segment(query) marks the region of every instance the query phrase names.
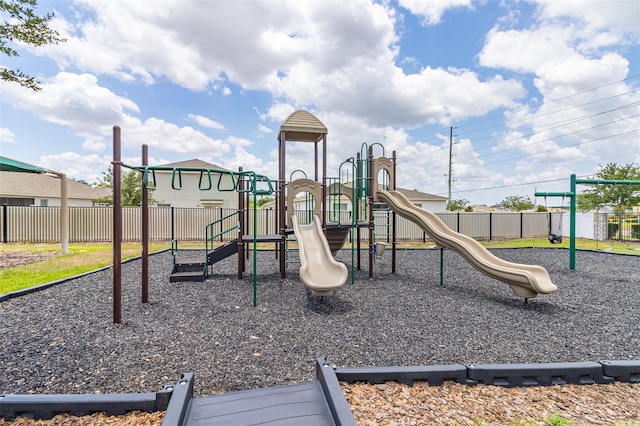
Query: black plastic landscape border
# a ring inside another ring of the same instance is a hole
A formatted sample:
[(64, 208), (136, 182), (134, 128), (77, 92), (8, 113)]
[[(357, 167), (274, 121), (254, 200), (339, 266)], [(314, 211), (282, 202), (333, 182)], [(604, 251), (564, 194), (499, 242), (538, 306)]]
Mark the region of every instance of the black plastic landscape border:
[(104, 412), (109, 416), (121, 415), (133, 411), (153, 412), (158, 411), (167, 411), (173, 397), (174, 389), (179, 385), (166, 385), (159, 391), (152, 393), (89, 394), (30, 394), (26, 395), (18, 394), (0, 394), (0, 417), (7, 421), (11, 421), (18, 417), (24, 417), (36, 420), (48, 420), (59, 414), (66, 413), (76, 416), (85, 416), (100, 412)]
[(434, 386), (440, 385), (446, 380), (451, 380), (461, 384), (474, 385), (479, 384), (509, 387), (543, 386), (573, 384), (579, 385), (598, 384), (610, 384), (616, 381), (640, 384), (640, 360), (604, 360), (597, 362), (526, 363), (502, 364), (461, 364), (408, 367), (394, 367), (334, 368), (337, 379), (348, 383), (363, 382), (378, 384), (390, 381), (411, 385), (416, 381), (425, 381)]
[[(7, 293), (0, 294), (0, 303), (4, 301), (36, 292), (61, 284), (86, 276), (114, 268), (112, 264), (100, 268), (58, 280), (27, 288)], [(139, 260), (143, 257), (140, 255), (123, 260), (120, 264), (124, 264)], [(150, 253), (149, 256), (169, 251), (171, 249), (163, 249), (156, 252)]]
[[(355, 425), (355, 421), (340, 385), (341, 380), (348, 383), (363, 382), (377, 384), (389, 381), (412, 385), (417, 381), (425, 381), (433, 386), (442, 385), (446, 380), (468, 385), (480, 384), (513, 387), (545, 386), (569, 384), (583, 385), (622, 382), (640, 384), (640, 360), (607, 360), (596, 362), (534, 363), (500, 364), (463, 364), (399, 367), (365, 367), (343, 368), (332, 365), (322, 356), (316, 359), (316, 376), (321, 385), (335, 425)], [(150, 412), (166, 411), (162, 426), (179, 426), (189, 424), (185, 416), (193, 397), (194, 373), (183, 373), (176, 385), (169, 385), (154, 393), (107, 394), (101, 395), (18, 395), (10, 394), (0, 395), (0, 418), (10, 421), (20, 416), (36, 419), (50, 419), (61, 412), (79, 416), (102, 412), (112, 415), (121, 415), (134, 410)]]

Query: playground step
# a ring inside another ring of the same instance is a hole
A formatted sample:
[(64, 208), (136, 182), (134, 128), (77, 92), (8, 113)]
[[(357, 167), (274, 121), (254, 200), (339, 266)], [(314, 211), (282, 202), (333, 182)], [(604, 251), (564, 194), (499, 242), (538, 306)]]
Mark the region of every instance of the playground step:
[(176, 263), (170, 276), (170, 282), (178, 282), (193, 281), (200, 282), (204, 281), (205, 277), (205, 264), (202, 262), (188, 262), (184, 261)]

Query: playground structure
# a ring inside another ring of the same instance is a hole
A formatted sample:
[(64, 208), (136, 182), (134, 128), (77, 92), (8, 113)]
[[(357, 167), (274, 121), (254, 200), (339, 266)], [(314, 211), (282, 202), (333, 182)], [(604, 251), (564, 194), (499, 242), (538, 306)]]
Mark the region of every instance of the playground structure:
[[(565, 197), (570, 199), (570, 225), (569, 264), (569, 269), (575, 270), (576, 258), (575, 254), (576, 248), (576, 221), (577, 203), (576, 199), (577, 193), (577, 184), (584, 184), (607, 185), (640, 185), (640, 181), (628, 180), (585, 179), (578, 179), (575, 174), (571, 174), (570, 179), (570, 192), (534, 192), (536, 197), (541, 196), (546, 198), (549, 197), (562, 197), (564, 203)], [(562, 242), (562, 235), (553, 232), (550, 226), (548, 239), (551, 243), (556, 244)]]
[[(391, 241), (391, 272), (396, 273), (396, 213), (415, 222), (441, 247), (454, 250), (480, 272), (508, 284), (516, 295), (526, 299), (557, 291), (546, 270), (540, 266), (511, 263), (495, 257), (474, 239), (453, 231), (432, 213), (412, 205), (396, 188), (396, 153), (387, 158), (381, 144), (363, 144), (360, 152), (340, 164), (338, 177), (327, 176), (327, 127), (308, 111), (298, 110), (289, 115), (282, 123), (279, 133), (279, 175), (277, 181), (241, 168), (236, 172), (203, 168), (149, 166), (146, 144), (142, 148), (142, 166), (123, 165), (120, 159), (120, 127), (114, 127), (114, 323), (120, 323), (120, 243), (121, 227), (120, 180), (121, 166), (142, 172), (143, 197), (142, 202), (143, 251), (142, 256), (142, 303), (148, 301), (148, 218), (147, 191), (155, 188), (155, 172), (159, 170), (172, 171), (172, 189), (179, 190), (182, 186), (182, 172), (200, 172), (199, 189), (204, 191), (212, 189), (216, 175), (218, 191), (237, 191), (239, 211), (206, 226), (204, 259), (181, 261), (177, 242), (171, 242), (175, 259), (171, 281), (202, 281), (211, 274), (215, 263), (237, 253), (238, 265), (238, 278), (242, 280), (246, 261), (253, 252), (253, 305), (257, 305), (257, 245), (261, 243), (274, 244), (282, 278), (286, 277), (288, 263), (300, 263), (300, 279), (315, 295), (324, 296), (345, 284), (349, 276), (347, 266), (335, 261), (334, 257), (349, 239), (351, 254), (351, 275), (353, 284), (356, 269), (361, 270), (361, 230), (368, 229), (369, 278), (373, 277), (375, 259), (380, 257), (386, 245), (376, 239)], [(291, 172), (289, 182), (286, 175), (286, 142), (314, 143), (314, 178), (291, 179), (298, 171)], [(253, 204), (254, 218), (258, 196), (275, 195), (277, 229), (274, 234), (258, 235), (256, 221), (249, 218), (249, 205)], [(237, 238), (214, 249), (216, 239), (226, 233), (237, 233)], [(376, 229), (375, 214), (387, 215), (387, 225)], [(223, 174), (231, 177), (232, 187), (221, 187)], [(318, 150), (320, 142), (322, 150), (322, 172), (320, 176)], [(218, 232), (213, 231), (223, 228), (221, 221), (235, 224)], [(304, 210), (296, 210), (296, 201), (304, 201)], [(350, 208), (344, 211), (342, 207), (345, 199), (349, 200)], [(350, 172), (351, 180), (343, 180), (344, 171)], [(298, 249), (292, 248), (295, 239)], [(385, 203), (388, 208), (381, 207), (380, 202)], [(381, 150), (379, 157), (373, 155)]]

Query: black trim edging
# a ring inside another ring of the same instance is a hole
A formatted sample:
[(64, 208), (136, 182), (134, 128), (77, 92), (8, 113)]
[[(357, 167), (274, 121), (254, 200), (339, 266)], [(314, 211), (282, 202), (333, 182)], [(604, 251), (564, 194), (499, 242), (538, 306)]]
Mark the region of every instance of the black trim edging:
[(7, 421), (11, 421), (18, 417), (24, 417), (36, 420), (48, 420), (59, 414), (66, 413), (79, 417), (93, 414), (99, 412), (105, 412), (109, 416), (120, 415), (136, 410), (148, 412), (163, 411), (167, 410), (174, 386), (165, 386), (162, 390), (154, 393), (102, 394), (71, 394), (29, 395), (7, 394), (0, 395), (0, 417)]
[[(559, 384), (574, 384), (585, 385), (598, 383), (609, 384), (616, 381), (640, 384), (640, 360), (606, 360), (595, 362), (495, 364), (441, 365), (430, 366), (339, 368), (332, 365), (322, 357), (316, 359), (316, 373), (336, 425), (343, 426), (352, 426), (356, 424), (339, 381), (350, 383), (361, 381), (377, 384), (392, 381), (410, 385), (417, 381), (425, 381), (434, 387), (448, 380), (469, 385), (483, 384), (509, 387), (522, 386), (547, 386)], [(9, 422), (17, 417), (26, 417), (34, 419), (52, 419), (56, 414), (67, 413), (77, 416), (89, 415), (98, 412), (105, 412), (109, 415), (119, 415), (136, 410), (149, 412), (166, 411), (162, 426), (179, 426), (185, 424), (185, 418), (193, 398), (194, 373), (183, 373), (180, 380), (174, 385), (170, 385), (155, 393), (63, 395), (24, 395), (8, 394), (0, 395), (0, 417)]]
[(392, 381), (412, 385), (414, 381), (426, 381), (431, 385), (441, 385), (445, 379), (469, 385), (480, 384), (510, 387), (521, 386), (545, 386), (567, 384), (587, 385), (592, 384), (609, 384), (615, 381), (634, 383), (640, 383), (640, 360), (604, 360), (597, 362), (531, 363), (507, 364), (469, 364), (465, 366), (458, 364), (439, 366), (393, 367), (335, 368), (336, 379), (349, 383), (364, 381), (376, 384)]
[(341, 387), (335, 372), (335, 368), (327, 362), (325, 358), (319, 357), (316, 361), (316, 374), (317, 378), (320, 383), (334, 421), (337, 426), (355, 426), (356, 422)]

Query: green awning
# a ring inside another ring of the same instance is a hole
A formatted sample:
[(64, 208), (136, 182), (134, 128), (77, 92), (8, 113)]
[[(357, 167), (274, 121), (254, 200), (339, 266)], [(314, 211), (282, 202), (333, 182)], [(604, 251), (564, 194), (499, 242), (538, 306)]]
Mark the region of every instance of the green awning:
[(19, 161), (15, 160), (2, 156), (0, 156), (0, 171), (18, 172), (35, 173), (46, 173), (50, 170), (41, 167)]

